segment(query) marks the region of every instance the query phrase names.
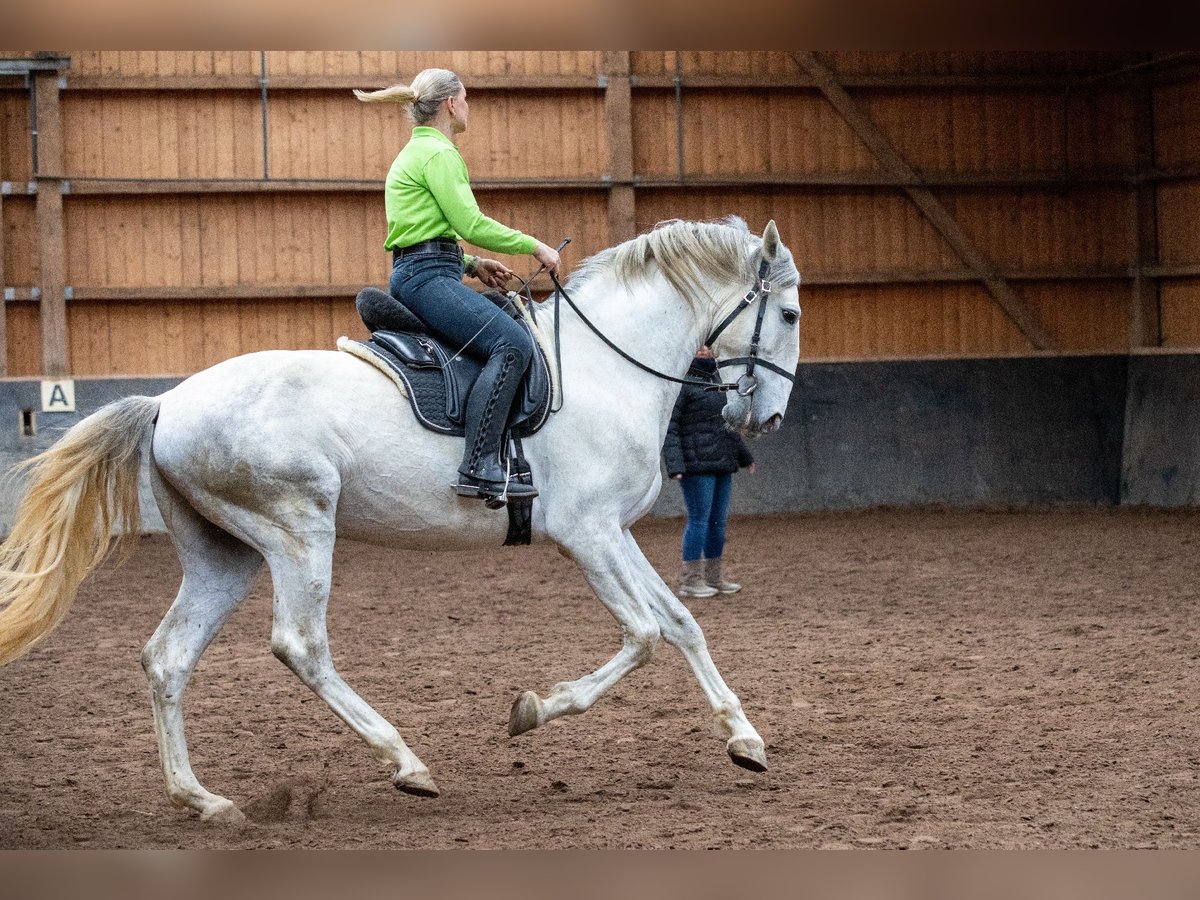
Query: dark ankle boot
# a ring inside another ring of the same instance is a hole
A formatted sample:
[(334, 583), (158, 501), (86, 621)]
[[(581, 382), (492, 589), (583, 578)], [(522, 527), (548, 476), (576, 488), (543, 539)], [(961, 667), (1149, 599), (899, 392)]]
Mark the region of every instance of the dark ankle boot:
[(520, 366), (520, 356), (515, 350), (507, 350), (493, 355), (484, 366), (468, 398), (466, 413), (465, 453), (459, 472), (459, 483), (454, 486), (458, 496), (483, 498), (492, 509), (503, 505), (506, 499), (531, 499), (539, 494), (534, 487), (508, 480), (501, 447), (508, 415), (521, 382), (523, 370)]

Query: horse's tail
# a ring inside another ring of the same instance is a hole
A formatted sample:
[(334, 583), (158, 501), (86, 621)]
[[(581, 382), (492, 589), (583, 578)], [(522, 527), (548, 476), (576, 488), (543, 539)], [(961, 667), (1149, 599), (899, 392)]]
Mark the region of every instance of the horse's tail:
[(113, 547), (114, 525), (122, 537), (140, 532), (139, 481), (142, 440), (159, 411), (160, 399), (133, 395), (107, 405), (71, 428), (53, 447), (15, 467), (30, 472), (26, 493), (18, 508), (11, 533), (0, 549), (0, 665), (6, 664), (48, 635), (63, 619), (84, 576), (107, 557)]

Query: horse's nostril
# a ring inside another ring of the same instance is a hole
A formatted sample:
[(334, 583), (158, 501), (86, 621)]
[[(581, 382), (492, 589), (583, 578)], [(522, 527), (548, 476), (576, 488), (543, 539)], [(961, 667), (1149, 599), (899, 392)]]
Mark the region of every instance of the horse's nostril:
[(774, 431), (781, 427), (783, 415), (776, 413), (771, 416), (767, 421), (766, 426), (766, 431)]

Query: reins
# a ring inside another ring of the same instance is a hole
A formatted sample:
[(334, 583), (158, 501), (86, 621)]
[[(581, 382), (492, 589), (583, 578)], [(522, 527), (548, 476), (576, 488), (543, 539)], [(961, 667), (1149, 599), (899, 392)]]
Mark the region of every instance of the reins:
[(711, 333), (704, 343), (710, 348), (723, 331), (752, 303), (760, 297), (764, 298), (760, 306), (748, 356), (717, 361), (717, 368), (745, 363), (748, 371), (734, 382), (713, 382), (688, 376), (681, 378), (659, 371), (635, 358), (613, 343), (580, 309), (565, 290), (554, 272), (549, 274), (554, 285), (555, 317), (555, 350), (560, 389), (560, 409), (562, 400), (561, 383), (560, 296), (565, 299), (584, 324), (618, 355), (639, 369), (669, 382), (700, 387), (707, 391), (723, 391), (735, 390), (742, 396), (751, 395), (757, 386), (757, 378), (752, 374), (756, 365), (780, 375), (794, 383), (796, 375), (758, 357), (759, 342), (766, 309), (766, 299), (772, 291), (772, 283), (765, 277), (769, 268), (768, 260), (764, 259), (760, 262), (755, 285)]

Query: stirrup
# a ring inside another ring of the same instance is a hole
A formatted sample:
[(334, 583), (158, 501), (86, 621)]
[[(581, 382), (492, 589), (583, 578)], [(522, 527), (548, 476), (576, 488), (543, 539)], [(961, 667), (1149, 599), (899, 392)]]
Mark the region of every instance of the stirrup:
[(460, 473), (459, 480), (451, 486), (459, 497), (463, 497), (483, 499), (488, 509), (498, 509), (504, 507), (509, 499), (516, 500), (531, 500), (539, 495), (537, 489), (517, 481), (497, 482), (474, 478)]

